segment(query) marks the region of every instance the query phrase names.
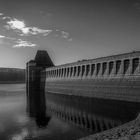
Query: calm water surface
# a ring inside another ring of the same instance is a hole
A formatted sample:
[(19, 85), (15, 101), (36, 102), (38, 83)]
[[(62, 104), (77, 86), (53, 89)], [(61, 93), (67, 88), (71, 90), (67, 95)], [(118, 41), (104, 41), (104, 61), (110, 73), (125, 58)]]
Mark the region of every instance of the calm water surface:
[(81, 137), (88, 135), (88, 132), (83, 132), (85, 131), (76, 128), (67, 123), (60, 120), (54, 116), (51, 116), (51, 118), (49, 121), (47, 126), (43, 128), (39, 128), (36, 124), (35, 120), (30, 118), (27, 114), (26, 111), (26, 97), (25, 84), (0, 84), (0, 140), (74, 140)]

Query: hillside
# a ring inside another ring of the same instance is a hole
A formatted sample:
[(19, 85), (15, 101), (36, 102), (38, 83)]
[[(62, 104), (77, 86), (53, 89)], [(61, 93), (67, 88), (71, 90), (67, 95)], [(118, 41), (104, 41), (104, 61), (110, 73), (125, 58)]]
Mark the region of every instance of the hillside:
[(11, 68), (0, 68), (0, 83), (24, 83), (25, 81), (25, 69)]

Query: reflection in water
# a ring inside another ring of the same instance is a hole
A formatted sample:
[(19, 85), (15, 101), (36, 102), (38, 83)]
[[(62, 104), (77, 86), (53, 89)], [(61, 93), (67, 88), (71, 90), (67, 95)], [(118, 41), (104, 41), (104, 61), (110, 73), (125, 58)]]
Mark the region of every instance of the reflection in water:
[[(39, 116), (39, 114), (33, 117), (29, 117), (27, 113), (26, 112), (26, 104), (25, 89), (25, 85), (21, 84), (17, 84), (13, 85), (0, 85), (0, 140), (47, 140), (45, 139), (52, 140), (61, 140), (59, 139), (68, 140), (74, 140), (81, 137), (88, 135), (89, 133), (78, 129), (66, 123), (59, 119), (54, 116), (44, 116), (43, 119), (41, 113)], [(8, 94), (2, 94), (4, 93), (2, 92), (7, 93), (8, 91)], [(11, 89), (12, 92), (10, 92), (10, 87)], [(1, 87), (5, 87), (5, 88), (1, 88)]]
[(28, 135), (28, 130), (27, 129), (23, 129), (20, 134), (14, 134), (16, 135), (12, 136), (12, 140), (24, 140)]
[(27, 104), (27, 108), (28, 108), (27, 112), (28, 116), (32, 119), (35, 119), (33, 120), (37, 123), (36, 124), (39, 128), (46, 127), (48, 124), (50, 120), (50, 116), (47, 116), (46, 113), (46, 107), (44, 107), (45, 109), (40, 108), (43, 106), (39, 106), (37, 100), (33, 100), (32, 103), (33, 104)]
[[(39, 86), (36, 86), (32, 88), (28, 94), (27, 92), (27, 102), (28, 100), (26, 107), (27, 105), (27, 113), (29, 116), (31, 118), (35, 120), (36, 124), (39, 128), (45, 127), (47, 126), (49, 121), (50, 121), (50, 116), (47, 116), (46, 111), (46, 103), (44, 90), (41, 92), (39, 88), (37, 87)], [(37, 84), (39, 84), (38, 82)]]
[(50, 121), (50, 117), (46, 117), (46, 116), (43, 117), (39, 115), (39, 116), (36, 117), (36, 123), (38, 127), (43, 128), (41, 127), (46, 127), (47, 126), (49, 121)]

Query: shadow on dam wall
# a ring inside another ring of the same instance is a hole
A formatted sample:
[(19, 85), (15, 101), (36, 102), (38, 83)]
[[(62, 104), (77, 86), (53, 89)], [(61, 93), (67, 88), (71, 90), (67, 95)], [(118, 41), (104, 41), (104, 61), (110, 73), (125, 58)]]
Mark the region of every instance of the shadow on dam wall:
[(84, 129), (93, 132), (98, 132), (106, 130), (120, 125), (132, 120), (136, 118), (140, 109), (138, 103), (134, 103), (121, 101), (102, 99), (85, 97), (71, 95), (67, 95), (54, 93), (48, 93), (47, 91), (46, 96), (46, 103), (47, 111), (52, 114), (53, 114), (67, 122)]

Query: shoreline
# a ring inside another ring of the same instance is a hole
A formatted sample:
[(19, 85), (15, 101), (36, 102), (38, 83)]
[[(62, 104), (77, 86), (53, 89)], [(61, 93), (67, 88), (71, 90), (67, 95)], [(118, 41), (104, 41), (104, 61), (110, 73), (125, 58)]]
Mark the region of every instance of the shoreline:
[(104, 131), (102, 131), (102, 132), (91, 135), (78, 139), (79, 140), (139, 140), (140, 136), (140, 113), (139, 113), (136, 119), (135, 119), (124, 124), (114, 128)]
[(17, 83), (23, 84), (21, 83), (25, 84), (27, 82), (23, 81), (0, 81), (0, 84), (19, 84)]

